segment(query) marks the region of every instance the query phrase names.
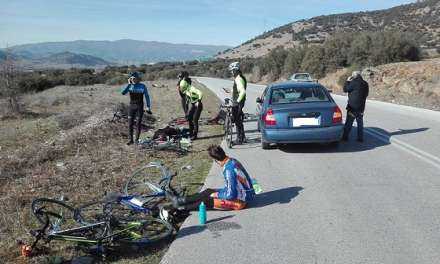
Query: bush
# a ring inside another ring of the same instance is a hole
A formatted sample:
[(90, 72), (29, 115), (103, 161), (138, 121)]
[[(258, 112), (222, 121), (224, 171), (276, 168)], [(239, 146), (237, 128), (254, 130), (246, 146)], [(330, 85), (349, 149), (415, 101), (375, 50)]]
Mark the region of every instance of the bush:
[(123, 75), (118, 75), (116, 76), (106, 80), (105, 83), (108, 85), (119, 85), (127, 83), (127, 76)]
[(293, 49), (289, 49), (287, 55), (284, 66), (283, 73), (284, 77), (288, 77), (294, 73), (300, 71), (302, 62), (304, 58), (305, 54), (305, 49), (300, 47), (300, 48)]
[(325, 57), (325, 49), (321, 46), (310, 46), (312, 47), (308, 48), (306, 52), (303, 60), (301, 66), (302, 71), (308, 72), (313, 74), (316, 78), (321, 78), (325, 76), (326, 71), (326, 67), (324, 59)]

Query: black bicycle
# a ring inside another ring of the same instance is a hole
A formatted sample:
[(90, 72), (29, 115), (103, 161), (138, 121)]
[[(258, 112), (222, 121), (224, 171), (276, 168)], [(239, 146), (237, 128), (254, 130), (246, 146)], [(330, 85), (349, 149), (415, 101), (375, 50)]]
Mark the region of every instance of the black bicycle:
[[(172, 236), (174, 229), (171, 224), (161, 219), (153, 218), (143, 214), (133, 214), (122, 205), (116, 202), (112, 199), (98, 203), (92, 203), (76, 208), (73, 207), (60, 200), (45, 198), (38, 198), (33, 200), (31, 207), (33, 215), (43, 226), (39, 229), (30, 232), (36, 238), (30, 249), (35, 249), (38, 242), (42, 240), (46, 243), (53, 241), (65, 241), (77, 243), (80, 246), (94, 249), (96, 253), (105, 259), (107, 249), (126, 245), (140, 247), (144, 247), (150, 244), (165, 240)], [(123, 209), (117, 211), (118, 206)]]
[(227, 98), (224, 100), (224, 104), (222, 104), (220, 108), (224, 110), (226, 114), (224, 124), (223, 123), (224, 129), (224, 137), (226, 141), (228, 147), (231, 148), (233, 147), (233, 134), (234, 126), (232, 110), (232, 106), (231, 99)]

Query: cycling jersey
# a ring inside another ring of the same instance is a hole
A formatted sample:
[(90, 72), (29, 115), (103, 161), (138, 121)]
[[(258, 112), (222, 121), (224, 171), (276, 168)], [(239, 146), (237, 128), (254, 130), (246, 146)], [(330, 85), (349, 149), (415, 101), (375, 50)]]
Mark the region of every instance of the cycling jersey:
[(182, 92), (189, 98), (190, 103), (195, 103), (202, 100), (203, 94), (200, 90), (189, 84), (186, 80), (182, 80), (179, 84), (180, 90)]
[(231, 201), (236, 200), (247, 202), (253, 199), (255, 192), (252, 185), (251, 179), (247, 172), (240, 162), (233, 158), (229, 158), (226, 162), (223, 167), (223, 173), (225, 180), (225, 187), (218, 192), (218, 198), (223, 200), (227, 200)]
[(144, 84), (140, 83), (136, 83), (138, 84), (129, 84), (121, 91), (122, 95), (124, 95), (128, 93), (130, 93), (130, 103), (133, 104), (139, 104), (139, 105), (143, 104), (143, 95), (145, 98), (145, 100), (148, 108), (150, 108), (150, 99), (147, 88)]
[(233, 100), (239, 103), (246, 99), (246, 88), (247, 84), (245, 79), (240, 75), (237, 75), (237, 76), (234, 80), (233, 90), (232, 97)]

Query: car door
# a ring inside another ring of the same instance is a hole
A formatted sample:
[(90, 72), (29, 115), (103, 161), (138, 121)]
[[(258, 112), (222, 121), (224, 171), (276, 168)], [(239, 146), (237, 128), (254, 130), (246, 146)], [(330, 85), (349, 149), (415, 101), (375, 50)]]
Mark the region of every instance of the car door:
[(259, 98), (261, 99), (261, 103), (256, 103), (256, 111), (257, 115), (260, 115), (264, 104), (266, 95), (267, 93), (268, 87), (266, 87), (262, 94)]

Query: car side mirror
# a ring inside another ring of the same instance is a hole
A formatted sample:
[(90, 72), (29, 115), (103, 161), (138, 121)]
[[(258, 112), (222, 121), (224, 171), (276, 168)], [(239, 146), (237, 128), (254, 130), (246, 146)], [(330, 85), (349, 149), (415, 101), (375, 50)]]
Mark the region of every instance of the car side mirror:
[(263, 103), (262, 99), (259, 97), (256, 98), (256, 103), (261, 104)]

